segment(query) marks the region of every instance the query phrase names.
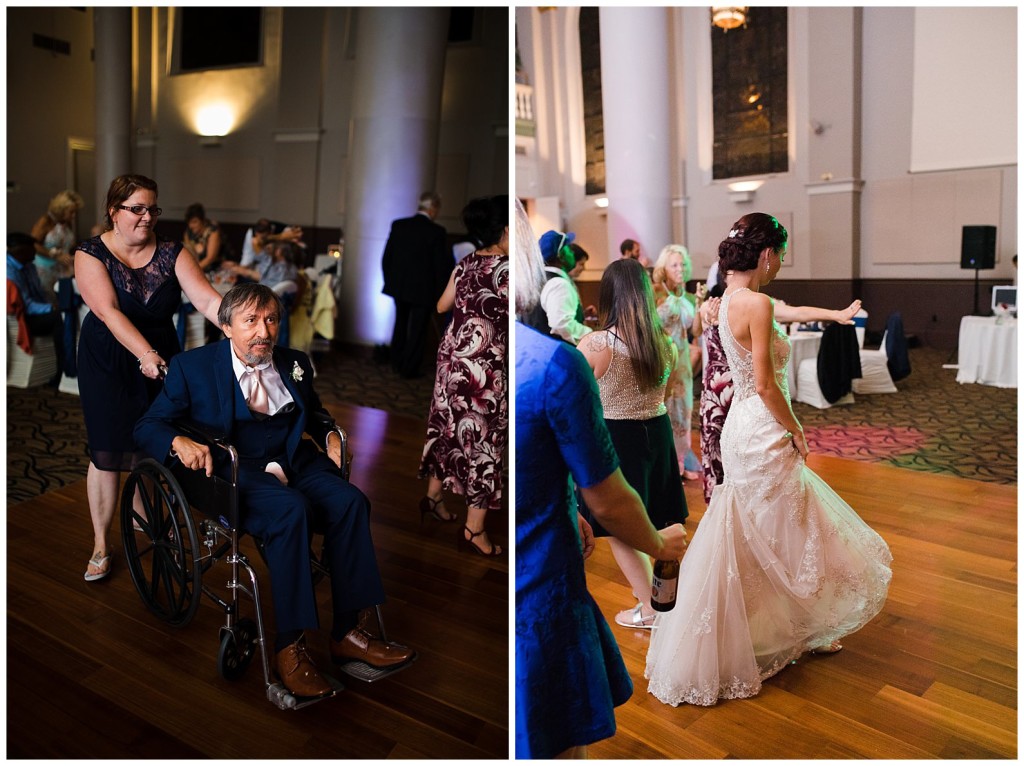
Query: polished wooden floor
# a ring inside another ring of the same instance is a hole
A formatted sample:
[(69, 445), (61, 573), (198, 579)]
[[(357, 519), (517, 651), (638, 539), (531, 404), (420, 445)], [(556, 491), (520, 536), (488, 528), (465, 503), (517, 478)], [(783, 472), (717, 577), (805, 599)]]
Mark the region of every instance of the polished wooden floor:
[[(888, 542), (894, 557), (892, 585), (883, 612), (865, 628), (844, 640), (845, 650), (833, 656), (806, 656), (767, 681), (757, 698), (723, 702), (714, 707), (666, 706), (647, 693), (643, 674), (650, 633), (624, 629), (612, 623), (615, 612), (635, 602), (604, 541), (587, 563), (588, 583), (619, 642), (635, 687), (633, 697), (617, 710), (618, 734), (589, 748), (590, 758), (744, 758), (834, 759), (843, 758), (1017, 758), (1017, 488), (814, 455), (810, 465)], [(692, 519), (699, 520), (705, 507), (698, 487), (688, 485), (686, 495)]]
[[(344, 678), (346, 689), (336, 697), (297, 711), (283, 711), (266, 701), (258, 658), (239, 682), (223, 681), (216, 670), (222, 611), (205, 598), (193, 622), (181, 629), (170, 628), (149, 614), (136, 593), (122, 559), (115, 557), (111, 577), (91, 585), (81, 578), (92, 545), (84, 481), (7, 508), (7, 757), (12, 758), (508, 758), (509, 749), (509, 597), (508, 556), (492, 561), (455, 548), (457, 525), (428, 522), (421, 528), (416, 507), (425, 485), (415, 478), (423, 437), (422, 421), (328, 402), (328, 407), (349, 432), (354, 453), (353, 480), (373, 501), (372, 529), (388, 600), (384, 610), (389, 635), (417, 649), (420, 657), (410, 669), (371, 685)], [(311, 647), (322, 668), (328, 668), (325, 632), (309, 636)], [(507, 543), (507, 510), (487, 520), (499, 543)], [(322, 624), (329, 624), (330, 600), (327, 586), (318, 589)], [(269, 603), (269, 577), (257, 562), (265, 598)], [(456, 497), (449, 506), (464, 515), (464, 504)], [(205, 577), (228, 576), (220, 564)], [(250, 559), (259, 560), (248, 541)]]

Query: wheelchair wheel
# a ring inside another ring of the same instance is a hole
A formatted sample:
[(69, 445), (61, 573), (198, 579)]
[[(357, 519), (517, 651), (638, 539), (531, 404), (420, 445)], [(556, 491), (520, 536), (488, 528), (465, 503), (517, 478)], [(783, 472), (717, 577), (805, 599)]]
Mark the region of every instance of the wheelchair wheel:
[(245, 672), (254, 657), (258, 639), (258, 629), (256, 624), (253, 620), (246, 618), (241, 618), (232, 629), (221, 628), (221, 642), (218, 657), (218, 670), (222, 678), (229, 681), (239, 680)]
[[(169, 469), (152, 459), (145, 459), (133, 470), (126, 481), (121, 498), (121, 530), (125, 556), (134, 585), (147, 608), (160, 619), (175, 627), (184, 626), (191, 621), (199, 605), (202, 573), (196, 561), (199, 546), (191, 510), (179, 484)], [(136, 509), (135, 496), (139, 498), (140, 509)], [(141, 531), (135, 529), (136, 523)]]

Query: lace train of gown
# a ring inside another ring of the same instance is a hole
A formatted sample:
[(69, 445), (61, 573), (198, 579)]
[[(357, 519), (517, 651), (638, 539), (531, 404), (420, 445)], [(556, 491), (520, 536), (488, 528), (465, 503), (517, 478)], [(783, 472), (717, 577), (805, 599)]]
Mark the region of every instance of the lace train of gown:
[[(676, 608), (656, 617), (645, 673), (651, 693), (663, 703), (713, 705), (719, 700), (756, 696), (763, 681), (803, 653), (860, 629), (882, 609), (891, 577), (891, 555), (885, 542), (823, 480), (807, 468), (789, 436), (755, 393), (751, 354), (736, 343), (727, 322), (728, 296), (721, 301), (719, 327), (735, 385), (733, 402), (722, 432), (721, 447), (725, 479), (716, 489), (682, 562)], [(775, 340), (776, 378), (788, 397), (786, 369), (790, 351), (788, 338), (776, 323)]]

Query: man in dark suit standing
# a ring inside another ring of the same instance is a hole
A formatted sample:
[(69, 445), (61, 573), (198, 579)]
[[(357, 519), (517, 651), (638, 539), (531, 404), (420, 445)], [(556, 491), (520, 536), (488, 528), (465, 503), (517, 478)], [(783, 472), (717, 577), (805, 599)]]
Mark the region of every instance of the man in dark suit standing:
[(228, 466), (219, 454), (181, 434), (175, 424), (186, 420), (228, 439), (239, 452), (238, 490), (242, 529), (264, 540), (276, 620), (275, 669), (283, 684), (297, 696), (316, 697), (331, 693), (332, 687), (317, 670), (306, 649), (303, 631), (319, 627), (309, 553), (310, 527), (322, 527), (330, 563), (333, 618), (329, 651), (334, 662), (360, 660), (377, 667), (394, 667), (414, 658), (412, 650), (374, 638), (358, 625), (360, 610), (384, 602), (384, 592), (370, 533), (368, 498), (340, 475), (341, 447), (334, 423), (312, 387), (313, 371), (308, 357), (301, 352), (275, 345), (282, 305), (268, 286), (251, 283), (234, 287), (223, 297), (218, 318), (226, 339), (173, 357), (161, 393), (134, 429), (138, 448), (159, 461), (174, 457), (191, 469), (224, 475)]
[(420, 375), (427, 326), (436, 308), (436, 302), (443, 292), (454, 267), (454, 257), (447, 243), (445, 228), (434, 222), (442, 202), (435, 192), (424, 192), (420, 197), (418, 211), (414, 216), (393, 221), (382, 259), (384, 282), (383, 293), (392, 297), (395, 302), (395, 321), (391, 345), (391, 361), (393, 369), (402, 377), (412, 378)]

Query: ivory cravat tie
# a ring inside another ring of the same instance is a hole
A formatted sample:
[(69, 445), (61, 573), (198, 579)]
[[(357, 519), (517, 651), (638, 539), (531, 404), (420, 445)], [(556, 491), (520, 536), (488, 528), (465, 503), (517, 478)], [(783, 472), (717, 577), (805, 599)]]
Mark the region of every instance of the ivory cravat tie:
[[(269, 397), (261, 378), (261, 370), (258, 366), (245, 371), (251, 378), (251, 385), (247, 404), (251, 411), (269, 415)], [(288, 480), (282, 466), (275, 461), (268, 463), (265, 470), (280, 480), (283, 484), (288, 485)]]
[(246, 372), (251, 376), (251, 385), (248, 403), (249, 408), (256, 412), (269, 415), (269, 400), (267, 392), (261, 380), (260, 368), (254, 368)]

